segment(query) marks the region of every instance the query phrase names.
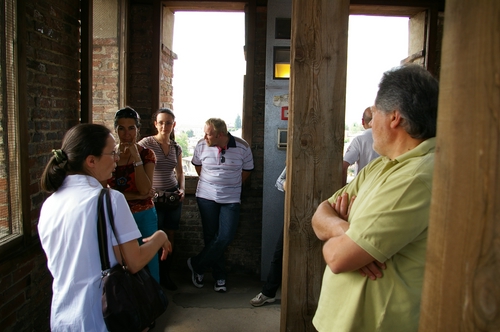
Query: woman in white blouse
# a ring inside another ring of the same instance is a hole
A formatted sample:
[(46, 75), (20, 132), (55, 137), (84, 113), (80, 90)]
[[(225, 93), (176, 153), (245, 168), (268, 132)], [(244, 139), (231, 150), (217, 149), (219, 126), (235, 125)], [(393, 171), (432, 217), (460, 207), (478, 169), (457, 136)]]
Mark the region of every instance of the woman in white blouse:
[[(39, 220), (38, 230), (42, 246), (46, 254), (48, 267), (53, 277), (53, 293), (51, 311), (51, 331), (107, 331), (102, 314), (101, 297), (101, 265), (98, 246), (97, 225), (97, 203), (99, 194), (102, 188), (101, 182), (110, 178), (119, 157), (115, 150), (115, 141), (108, 128), (95, 124), (79, 124), (68, 131), (64, 137), (61, 149), (54, 150), (42, 176), (41, 186), (44, 191), (52, 194), (43, 204)], [(122, 193), (110, 189), (114, 218), (118, 221), (116, 225), (117, 238), (113, 235), (108, 221), (107, 227), (112, 241), (108, 242), (108, 252), (115, 252), (110, 257), (111, 266), (116, 265), (121, 251), (130, 271), (134, 273), (143, 268), (161, 248), (163, 261), (171, 250), (171, 245), (164, 231), (157, 231), (140, 246), (137, 240), (141, 235)]]

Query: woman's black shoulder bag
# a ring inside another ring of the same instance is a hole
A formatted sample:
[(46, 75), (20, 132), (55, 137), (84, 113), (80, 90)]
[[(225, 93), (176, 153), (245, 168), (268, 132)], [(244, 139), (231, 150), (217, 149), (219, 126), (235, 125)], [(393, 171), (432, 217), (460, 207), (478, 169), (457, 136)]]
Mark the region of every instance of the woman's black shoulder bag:
[(98, 206), (98, 228), (99, 248), (102, 270), (102, 309), (104, 320), (109, 331), (141, 331), (150, 325), (157, 318), (164, 313), (168, 305), (168, 300), (161, 287), (151, 275), (146, 267), (134, 274), (129, 272), (122, 257), (123, 265), (119, 263), (112, 268), (110, 268), (109, 258), (107, 248), (106, 215), (104, 209), (104, 197), (106, 197), (106, 203), (108, 219), (116, 236), (109, 189), (104, 187), (99, 195)]

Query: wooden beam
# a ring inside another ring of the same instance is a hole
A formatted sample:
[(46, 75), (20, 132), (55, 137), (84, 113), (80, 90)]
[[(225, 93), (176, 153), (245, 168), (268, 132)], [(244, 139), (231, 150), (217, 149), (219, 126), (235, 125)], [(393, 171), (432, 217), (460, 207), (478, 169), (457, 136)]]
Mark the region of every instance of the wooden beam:
[(426, 43), (425, 50), (426, 48), (425, 64), (425, 68), (432, 74), (436, 77), (439, 77), (439, 73), (436, 72), (438, 67), (437, 51), (438, 43), (437, 39), (438, 21), (438, 9), (434, 6), (427, 9), (426, 26)]
[[(16, 13), (17, 25), (17, 92), (19, 96), (17, 99), (18, 123), (18, 135), (20, 147), (28, 147), (30, 142), (29, 128), (27, 119), (29, 119), (30, 115), (27, 96), (23, 93), (28, 91), (27, 72), (27, 49), (28, 41), (25, 39), (28, 38), (26, 22), (26, 0), (18, 0)], [(21, 188), (30, 188), (31, 184), (30, 169), (30, 156), (28, 148), (19, 148), (19, 169), (20, 175), (19, 188), (14, 189), (20, 193), (21, 200), (23, 236), (24, 246), (28, 245), (35, 242), (32, 237), (32, 222), (30, 190), (24, 190)], [(17, 245), (18, 240), (14, 241)], [(6, 105), (5, 100), (3, 105)], [(5, 57), (4, 59), (0, 61), (5, 61)]]
[(316, 238), (311, 226), (311, 218), (318, 205), (341, 187), (342, 157), (344, 142), (345, 102), (349, 0), (292, 0), (291, 64), (287, 160), (287, 189), (285, 196), (284, 257), (281, 314), (281, 331), (316, 331), (312, 324), (312, 319), (316, 311), (325, 264), (322, 255), (322, 243)]
[(500, 287), (497, 280), (500, 269), (500, 203), (500, 121), (500, 31), (497, 26), (500, 15), (500, 2), (487, 0), (447, 0), (445, 14), (440, 83), (440, 91), (437, 142), (425, 279), (422, 301), (419, 331), (500, 331)]
[(255, 1), (250, 1), (245, 10), (245, 47), (246, 73), (244, 79), (243, 105), (242, 120), (242, 138), (247, 141), (250, 146), (252, 146), (253, 126), (254, 91), (254, 82), (255, 78), (254, 74), (255, 62), (255, 43), (257, 7)]
[[(250, 1), (165, 1), (163, 2), (172, 12), (179, 11), (240, 11), (238, 12), (244, 11), (246, 4), (250, 2)], [(255, 1), (251, 1), (251, 2), (255, 3)]]
[(350, 14), (357, 15), (365, 15), (388, 16), (410, 17), (430, 8), (433, 8), (437, 11), (444, 11), (445, 5), (445, 0), (407, 0), (403, 1), (399, 0), (350, 0)]

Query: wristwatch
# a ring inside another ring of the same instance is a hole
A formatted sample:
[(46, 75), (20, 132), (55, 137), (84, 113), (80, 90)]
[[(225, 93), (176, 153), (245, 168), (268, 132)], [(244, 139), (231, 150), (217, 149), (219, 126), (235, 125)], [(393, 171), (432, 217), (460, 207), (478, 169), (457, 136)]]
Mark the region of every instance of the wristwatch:
[(143, 161), (141, 160), (142, 161), (134, 162), (133, 165), (135, 167), (139, 167), (137, 166), (143, 165)]

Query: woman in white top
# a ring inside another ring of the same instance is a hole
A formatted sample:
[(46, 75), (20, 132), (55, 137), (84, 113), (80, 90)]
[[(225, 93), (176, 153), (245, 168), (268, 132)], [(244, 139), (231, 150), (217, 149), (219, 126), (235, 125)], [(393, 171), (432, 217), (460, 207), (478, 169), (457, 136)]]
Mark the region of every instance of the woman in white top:
[[(185, 193), (185, 179), (183, 171), (182, 158), (182, 149), (175, 141), (174, 129), (176, 124), (175, 120), (175, 116), (172, 110), (167, 108), (161, 108), (153, 115), (154, 125), (157, 130), (157, 134), (143, 138), (138, 144), (145, 148), (153, 150), (156, 156), (156, 165), (153, 176), (153, 188), (156, 192), (157, 200), (161, 200), (166, 193), (175, 192), (179, 195), (179, 204), (175, 207), (162, 205), (156, 201), (155, 206), (158, 218), (158, 229), (164, 230), (167, 234), (169, 239), (174, 247), (174, 237), (175, 231), (179, 229), (179, 225), (181, 216), (182, 204)], [(177, 287), (170, 277), (169, 272), (172, 260), (172, 255), (170, 255), (165, 262), (160, 262), (160, 281), (163, 286), (170, 290), (176, 290)]]
[[(115, 151), (115, 141), (108, 128), (95, 124), (79, 124), (68, 131), (64, 137), (61, 149), (54, 150), (42, 176), (41, 185), (43, 190), (52, 194), (43, 204), (39, 220), (38, 230), (42, 246), (46, 254), (48, 267), (53, 277), (53, 293), (51, 309), (51, 331), (107, 331), (102, 314), (101, 297), (101, 265), (98, 246), (97, 225), (97, 203), (99, 194), (102, 188), (101, 182), (110, 178), (119, 157)], [(108, 222), (108, 252), (115, 252), (110, 257), (111, 266), (116, 265), (121, 251), (130, 271), (134, 273), (143, 268), (162, 247), (162, 260), (171, 252), (171, 245), (164, 231), (158, 231), (148, 238), (144, 239), (145, 244), (139, 247), (138, 240), (141, 236), (123, 194), (110, 189), (114, 217), (116, 224), (117, 237), (115, 237)]]

